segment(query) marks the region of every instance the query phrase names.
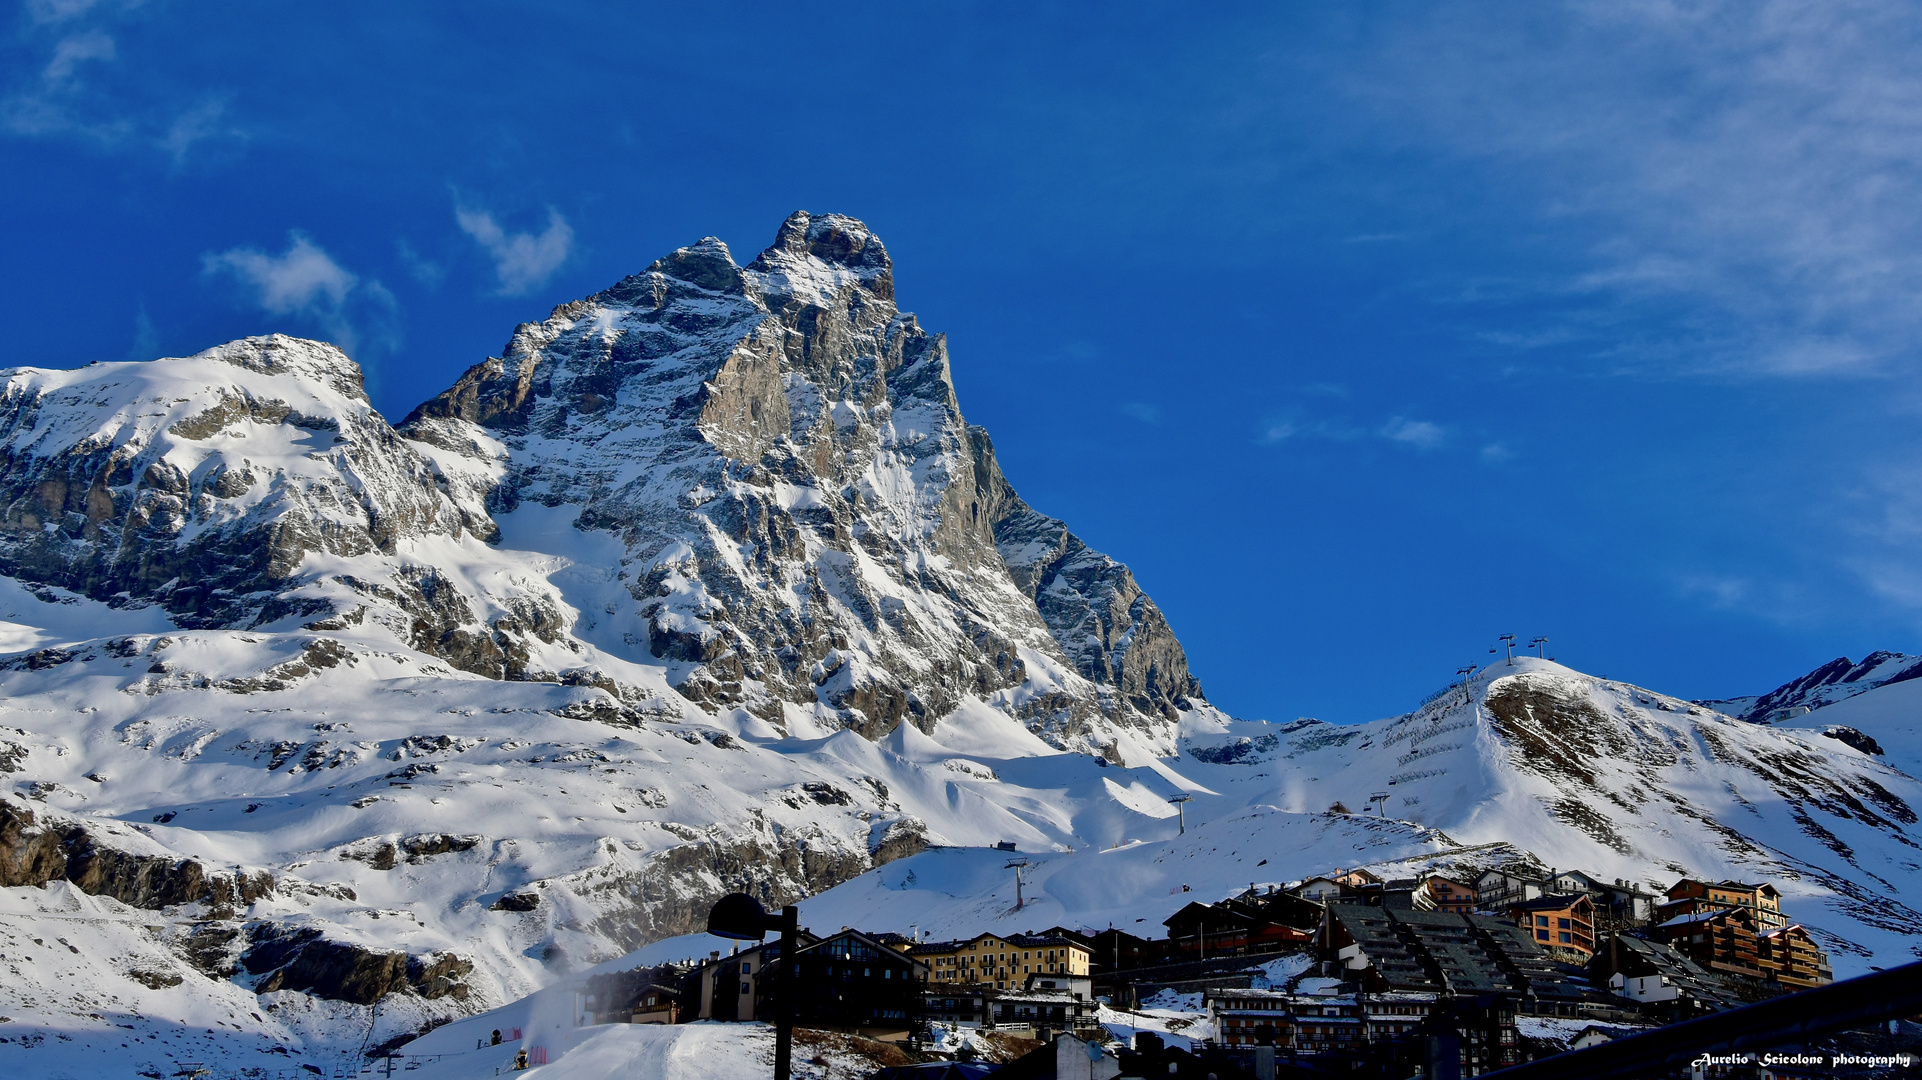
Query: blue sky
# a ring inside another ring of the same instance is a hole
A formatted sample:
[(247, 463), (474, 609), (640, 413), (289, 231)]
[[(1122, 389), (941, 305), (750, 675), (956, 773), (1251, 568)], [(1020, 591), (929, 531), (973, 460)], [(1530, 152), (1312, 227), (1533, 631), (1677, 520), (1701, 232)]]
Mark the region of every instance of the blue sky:
[(1551, 652), (1580, 668), (1692, 697), (1760, 692), (1833, 656), (1922, 647), (1922, 72), (1922, 7), (1876, 2), (1337, 3), (1290, 5), (781, 4), (258, 4), (29, 0), (0, 25), (0, 271), (7, 363), (52, 366), (189, 353), (240, 335), (280, 330), (338, 340), (365, 366), (376, 402), (395, 418), (504, 343), (512, 329), (710, 233), (751, 257), (791, 209), (846, 212), (870, 222), (896, 258), (900, 302), (949, 338), (966, 415), (986, 425), (1022, 495), (1130, 565), (1169, 615), (1211, 697), (1243, 717), (1362, 719), (1404, 711), (1506, 632), (1551, 637)]

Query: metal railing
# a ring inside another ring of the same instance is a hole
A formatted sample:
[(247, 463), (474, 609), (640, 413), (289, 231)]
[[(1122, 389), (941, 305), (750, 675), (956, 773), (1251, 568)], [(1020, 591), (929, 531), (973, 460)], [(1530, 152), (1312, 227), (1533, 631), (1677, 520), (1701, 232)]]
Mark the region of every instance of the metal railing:
[(1483, 1074), (1501, 1080), (1581, 1080), (1659, 1075), (1686, 1067), (1700, 1057), (1744, 1055), (1922, 1013), (1922, 961), (1656, 1029), (1645, 1033)]

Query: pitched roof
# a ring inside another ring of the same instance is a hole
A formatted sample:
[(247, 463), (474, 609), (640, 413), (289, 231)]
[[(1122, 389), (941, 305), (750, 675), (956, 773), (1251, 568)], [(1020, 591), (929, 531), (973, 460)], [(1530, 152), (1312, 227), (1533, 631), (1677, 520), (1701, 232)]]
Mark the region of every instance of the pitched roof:
[(1551, 895), (1506, 905), (1509, 910), (1559, 910), (1587, 901), (1592, 908), (1592, 902), (1585, 893), (1573, 894)]

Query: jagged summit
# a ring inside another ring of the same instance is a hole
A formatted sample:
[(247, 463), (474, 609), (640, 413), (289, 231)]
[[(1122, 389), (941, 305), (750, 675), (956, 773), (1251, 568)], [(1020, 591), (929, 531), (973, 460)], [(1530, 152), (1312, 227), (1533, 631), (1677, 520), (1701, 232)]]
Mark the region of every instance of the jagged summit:
[(656, 676), (711, 715), (737, 710), (778, 730), (820, 735), (847, 727), (873, 738), (906, 721), (928, 730), (958, 710), (983, 708), (1015, 718), (1055, 745), (1137, 760), (1171, 751), (1178, 718), (1209, 707), (1169, 626), (1126, 568), (1023, 503), (999, 467), (986, 432), (965, 422), (950, 374), (946, 342), (894, 305), (893, 266), (880, 239), (853, 217), (794, 213), (745, 268), (713, 237), (674, 252), (606, 290), (518, 328), (500, 357), (485, 359), (393, 428), (368, 402), (357, 366), (332, 345), (279, 336), (243, 339), (185, 358), (60, 370), (12, 369), (0, 394), (0, 571), (120, 607), (158, 606), (177, 627), (378, 632), (370, 647), (414, 650), (466, 673), (520, 680), (586, 679), (616, 687), (630, 704)]
[(432, 446), (451, 489), (471, 491), (503, 515), (529, 504), (568, 512), (575, 527), (620, 538), (622, 594), (593, 601), (624, 623), (620, 639), (598, 638), (601, 649), (674, 664), (675, 686), (708, 708), (742, 708), (777, 727), (852, 728), (874, 736), (906, 720), (926, 729), (971, 699), (1019, 718), (1054, 743), (1126, 756), (1167, 751), (1180, 712), (1207, 706), (1166, 621), (1124, 568), (1022, 503), (999, 468), (986, 433), (965, 423), (952, 381), (946, 344), (894, 305), (893, 266), (880, 239), (856, 218), (801, 213), (788, 217), (770, 246), (745, 267), (714, 237), (676, 251), (593, 297), (557, 308), (547, 321), (520, 326), (501, 357), (486, 359), (401, 424), (407, 437)]

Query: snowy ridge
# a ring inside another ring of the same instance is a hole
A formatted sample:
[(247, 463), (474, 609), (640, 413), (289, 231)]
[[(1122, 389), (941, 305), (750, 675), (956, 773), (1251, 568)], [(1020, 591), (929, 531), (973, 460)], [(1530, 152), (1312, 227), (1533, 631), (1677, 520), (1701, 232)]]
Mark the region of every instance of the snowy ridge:
[(1868, 959), (1915, 956), (1922, 916), (1903, 902), (1922, 870), (1921, 786), (1911, 774), (1818, 732), (1758, 726), (1628, 684), (1593, 678), (1547, 661), (1519, 658), (1482, 671), (1470, 685), (1403, 717), (1352, 726), (1312, 724), (1287, 732), (1236, 722), (1217, 735), (1190, 738), (1190, 752), (1266, 772), (1286, 793), (1276, 804), (1293, 811), (1324, 809), (1339, 801), (1354, 809), (1381, 792), (1385, 813), (1439, 829), (1461, 844), (1507, 842), (1530, 852), (1544, 864), (1634, 880), (1658, 892), (1683, 875), (1768, 879), (1783, 889), (1784, 907), (1832, 952), (1837, 972), (1865, 970)]
[(1842, 656), (1761, 696), (1697, 702), (1743, 719), (1766, 723), (1784, 721), (1882, 687), (1922, 677), (1922, 658), (1888, 651), (1877, 651), (1857, 663)]

